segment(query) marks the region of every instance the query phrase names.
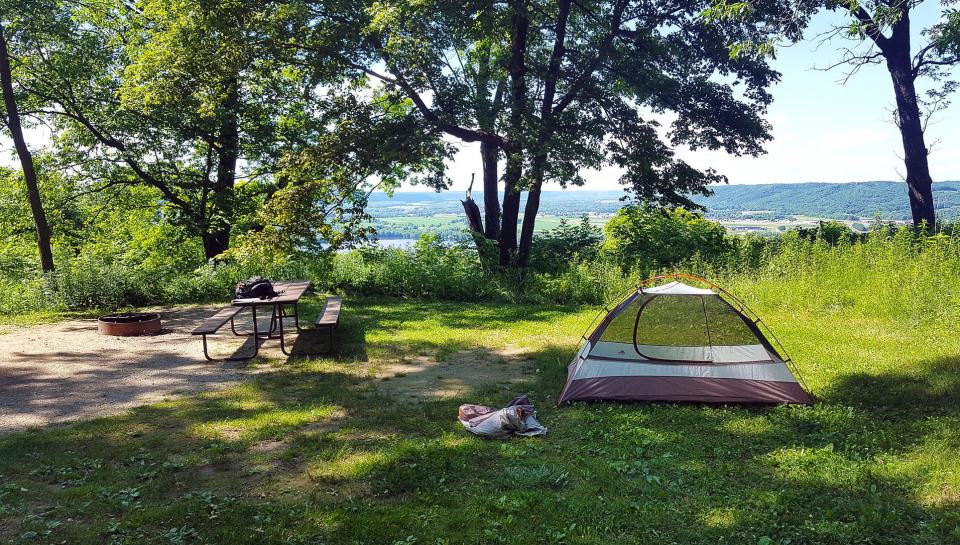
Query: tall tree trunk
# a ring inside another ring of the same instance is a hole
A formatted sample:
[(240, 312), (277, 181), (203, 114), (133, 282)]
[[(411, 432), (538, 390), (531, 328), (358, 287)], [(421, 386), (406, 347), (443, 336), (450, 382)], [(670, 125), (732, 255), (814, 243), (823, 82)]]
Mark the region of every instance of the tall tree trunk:
[(484, 215), (485, 225), (484, 236), (491, 240), (499, 240), (501, 230), (500, 221), (500, 205), (498, 191), (499, 176), (498, 171), (498, 147), (494, 144), (487, 142), (482, 142), (480, 151), (482, 160), (484, 201)]
[(518, 265), (524, 268), (528, 266), (531, 253), (536, 219), (539, 209), (541, 192), (548, 158), (549, 142), (553, 135), (554, 123), (553, 108), (556, 91), (556, 86), (565, 50), (565, 36), (572, 0), (559, 0), (558, 10), (554, 34), (555, 39), (544, 83), (544, 88), (540, 111), (540, 129), (537, 140), (538, 146), (531, 168), (533, 181), (533, 185), (530, 189), (525, 207), (518, 254)]
[(532, 247), (536, 218), (539, 209), (541, 192), (542, 181), (535, 183), (528, 193), (527, 200), (524, 209), (524, 213), (521, 230), (521, 234), (518, 251), (517, 265), (522, 268), (526, 268), (529, 264)]
[(906, 178), (913, 221), (916, 226), (924, 222), (929, 230), (935, 227), (935, 211), (932, 190), (932, 178), (929, 171), (928, 152), (924, 139), (923, 126), (915, 86), (915, 77), (912, 64), (910, 38), (909, 10), (904, 10), (901, 18), (894, 26), (884, 54), (893, 85), (897, 108), (897, 122), (902, 138)]
[(512, 9), (511, 22), (511, 54), (508, 65), (510, 80), (510, 139), (505, 149), (507, 160), (504, 179), (503, 213), (500, 240), (500, 266), (513, 266), (517, 245), (517, 224), (521, 197), (520, 186), (523, 170), (523, 151), (520, 142), (523, 135), (525, 112), (527, 105), (527, 88), (525, 59), (529, 26), (529, 19), (525, 2), (521, 0), (514, 0), (509, 3)]
[(230, 82), (230, 90), (224, 105), (225, 115), (220, 131), (216, 179), (213, 188), (212, 202), (221, 217), (214, 219), (215, 225), (208, 228), (204, 236), (204, 249), (206, 258), (211, 260), (229, 248), (233, 210), (234, 189), (236, 177), (236, 167), (239, 155), (239, 129), (238, 125), (239, 107), (239, 93), (238, 84), (236, 80)]
[[(484, 223), (483, 236), (490, 240), (499, 240), (500, 230), (500, 204), (498, 192), (499, 177), (498, 170), (499, 147), (496, 143), (483, 139), (480, 146), (482, 165), (482, 184), (484, 195)], [(475, 81), (477, 91), (476, 116), (480, 130), (495, 133), (497, 113), (501, 105), (503, 89), (503, 81), (497, 81), (493, 99), (489, 97), (489, 87), (492, 80), (492, 72), (496, 65), (491, 62), (491, 45), (488, 41), (478, 47), (479, 58)]]
[(504, 179), (503, 212), (499, 247), (500, 257), (500, 265), (506, 267), (514, 265), (514, 258), (517, 247), (517, 227), (521, 197), (521, 191), (519, 185), (519, 181), (522, 176), (522, 158), (519, 152), (511, 152), (508, 156)]
[(0, 24), (0, 83), (7, 115), (7, 122), (22, 168), (29, 201), (36, 229), (41, 265), (43, 272), (50, 272), (54, 270), (54, 264), (51, 243), (51, 234), (43, 207), (32, 156), (25, 142), (13, 88), (12, 73), (7, 45), (2, 24)]

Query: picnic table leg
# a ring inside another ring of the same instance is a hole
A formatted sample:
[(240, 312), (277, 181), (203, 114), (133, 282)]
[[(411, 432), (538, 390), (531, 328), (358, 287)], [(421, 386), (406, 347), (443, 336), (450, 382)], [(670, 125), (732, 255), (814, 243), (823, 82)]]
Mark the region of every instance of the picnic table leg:
[(248, 356), (233, 356), (226, 359), (230, 361), (251, 359), (257, 356), (259, 352), (260, 341), (258, 333), (258, 328), (256, 312), (256, 306), (252, 306), (251, 309), (253, 320), (253, 333), (251, 337), (254, 342), (254, 347), (253, 354)]
[(284, 332), (283, 325), (283, 320), (282, 322), (284, 316), (282, 304), (278, 305), (279, 309), (278, 317), (279, 325), (280, 342), (280, 346), (282, 353), (288, 356), (292, 356), (292, 353), (287, 351), (285, 344)]
[(231, 329), (232, 333), (236, 336), (248, 336), (252, 334), (248, 333), (238, 332), (235, 325), (235, 317), (231, 317), (230, 322)]
[(294, 303), (294, 312), (293, 316), (295, 321), (295, 325), (298, 332), (310, 331), (309, 329), (301, 327), (299, 323), (299, 310), (298, 303)]
[(278, 315), (287, 318), (293, 318), (294, 320), (296, 331), (301, 332), (308, 331), (311, 329), (302, 328), (299, 323), (299, 306), (298, 302), (288, 304), (293, 307), (293, 311), (289, 313), (286, 309), (286, 304), (282, 303), (278, 304), (279, 310)]
[(267, 338), (275, 338), (273, 333), (277, 331), (278, 307), (280, 307), (282, 313), (282, 305), (273, 305), (272, 309), (269, 332)]
[[(202, 335), (203, 354), (208, 361), (242, 361), (255, 358), (259, 352), (259, 345), (260, 341), (257, 323), (256, 312), (256, 308), (254, 305), (251, 309), (253, 317), (253, 332), (250, 336), (254, 342), (254, 346), (253, 353), (249, 355), (236, 356), (232, 356), (224, 358), (214, 358), (209, 355), (208, 347), (207, 334)], [(236, 336), (244, 336), (244, 334), (238, 334), (234, 328), (233, 320), (231, 317), (231, 328)]]
[[(301, 332), (307, 331), (310, 329), (303, 328), (299, 323), (299, 303), (297, 302), (292, 303), (293, 311), (291, 314), (284, 314), (284, 316), (290, 318), (291, 316), (294, 320), (295, 326), (296, 331)], [(281, 305), (281, 313), (283, 308)]]
[(203, 353), (207, 361), (218, 361), (217, 359), (210, 356), (208, 351), (207, 334), (202, 334)]

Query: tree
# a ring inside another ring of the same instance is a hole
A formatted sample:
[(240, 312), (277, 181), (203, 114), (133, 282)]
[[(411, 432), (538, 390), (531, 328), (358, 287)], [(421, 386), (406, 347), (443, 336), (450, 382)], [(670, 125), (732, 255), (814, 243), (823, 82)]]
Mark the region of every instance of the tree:
[(828, 2), (827, 7), (848, 12), (853, 19), (846, 32), (853, 38), (871, 42), (868, 51), (861, 53), (847, 50), (841, 62), (852, 66), (851, 74), (866, 64), (883, 62), (890, 75), (896, 103), (896, 124), (901, 134), (909, 198), (914, 224), (932, 228), (936, 221), (928, 159), (929, 149), (924, 136), (928, 117), (947, 105), (946, 96), (956, 88), (955, 82), (946, 81), (940, 89), (931, 90), (926, 101), (918, 95), (916, 83), (919, 78), (926, 77), (936, 82), (943, 81), (949, 68), (960, 64), (960, 14), (955, 10), (946, 10), (941, 22), (921, 31), (924, 41), (916, 50), (912, 47), (910, 14), (923, 0), (844, 0), (838, 3)]
[[(914, 224), (932, 228), (936, 221), (928, 159), (930, 148), (925, 141), (925, 131), (930, 117), (948, 105), (948, 97), (957, 87), (957, 83), (948, 79), (951, 68), (960, 64), (960, 10), (945, 9), (939, 22), (918, 32), (911, 26), (911, 12), (926, 0), (812, 0), (798, 3), (794, 6), (794, 16), (775, 23), (782, 29), (788, 29), (794, 41), (801, 37), (795, 30), (804, 25), (812, 13), (823, 7), (851, 15), (850, 25), (838, 26), (825, 34), (827, 38), (841, 36), (866, 44), (866, 51), (844, 47), (841, 60), (829, 67), (850, 66), (846, 79), (868, 64), (884, 64), (890, 76), (896, 103), (895, 122), (901, 135), (909, 199)], [(751, 1), (731, 3), (721, 0), (712, 8), (714, 14), (722, 18), (736, 17), (755, 8)], [(772, 39), (758, 47), (753, 43), (731, 44), (734, 56), (746, 52), (772, 53)], [(928, 91), (925, 98), (917, 93), (917, 80), (926, 78), (941, 86)], [(913, 36), (919, 35), (923, 42), (914, 49)]]
[[(765, 29), (750, 19), (708, 24), (700, 15), (708, 3), (635, 1), (552, 2), (508, 1), (411, 2), (399, 1), (380, 2), (350, 12), (360, 14), (351, 50), (339, 62), (408, 96), (425, 122), (452, 138), (481, 144), (482, 151), (495, 148), (505, 161), (502, 179), (503, 199), (498, 242), (501, 265), (527, 267), (543, 183), (554, 180), (564, 186), (584, 184), (581, 169), (615, 165), (623, 171), (620, 181), (640, 200), (691, 205), (687, 194), (708, 192), (707, 185), (725, 180), (713, 170), (700, 171), (673, 156), (672, 145), (724, 149), (733, 154), (762, 154), (761, 142), (770, 137), (762, 115), (771, 98), (765, 88), (779, 77), (761, 58), (730, 58), (725, 45), (735, 40), (763, 39)], [(484, 161), (484, 198), (492, 193), (488, 188), (494, 161)], [(484, 123), (478, 105), (493, 104), (494, 123)], [(674, 115), (664, 142), (657, 116)], [(522, 192), (528, 192), (522, 228), (518, 234)], [(731, 84), (742, 85), (742, 90), (734, 94)], [(492, 216), (488, 204), (486, 234)], [(306, 40), (303, 46), (319, 51)]]
[(22, 128), (21, 119), (14, 90), (13, 75), (4, 27), (0, 21), (0, 86), (2, 90), (6, 125), (11, 134), (22, 169), (23, 177), (34, 222), (42, 270), (51, 273), (54, 269), (54, 263), (51, 242), (51, 233), (42, 202), (32, 155), (26, 143)]
[[(358, 173), (381, 177), (381, 187), (391, 188), (387, 170), (416, 164), (431, 169), (415, 151), (437, 137), (416, 123), (395, 123), (395, 116), (379, 116), (402, 99), (379, 96), (364, 103), (339, 100), (336, 95), (357, 94), (336, 69), (307, 65), (291, 45), (311, 14), (301, 2), (266, 3), (243, 0), (188, 3), (165, 0), (143, 0), (134, 4), (113, 0), (88, 3), (69, 0), (33, 0), (29, 2), (0, 2), (4, 11), (17, 18), (23, 29), (17, 47), (22, 66), (24, 92), (32, 99), (28, 113), (53, 127), (58, 155), (68, 168), (90, 180), (85, 191), (100, 191), (121, 185), (148, 185), (162, 194), (162, 218), (203, 239), (204, 256), (214, 259), (228, 249), (237, 225), (263, 232), (270, 220), (260, 210), (274, 195), (295, 192), (291, 186), (309, 182), (316, 196), (333, 198), (318, 205), (354, 203), (334, 215), (341, 221), (335, 239), (346, 240), (344, 229), (364, 230), (351, 214), (363, 200), (353, 193), (366, 181)], [(317, 147), (355, 134), (345, 122), (361, 116), (397, 131), (393, 136), (404, 140), (406, 153), (398, 156), (394, 137), (356, 143), (359, 147), (339, 156), (340, 165), (321, 164), (332, 156), (316, 153)], [(354, 176), (337, 178), (329, 172), (352, 167)], [(360, 164), (379, 155), (394, 163)], [(305, 164), (320, 178), (306, 180)], [(441, 149), (432, 147), (433, 157), (444, 157)], [(314, 227), (319, 231), (331, 226), (326, 223)], [(325, 41), (322, 47), (335, 47), (335, 42)]]
[(584, 214), (578, 224), (572, 224), (565, 219), (561, 219), (559, 225), (555, 228), (536, 235), (530, 262), (531, 270), (559, 273), (568, 269), (571, 263), (584, 262), (591, 262), (598, 256), (601, 244), (604, 240), (601, 228), (591, 224), (588, 216)]
[[(240, 0), (202, 4), (145, 0), (134, 5), (112, 0), (90, 3), (67, 0), (37, 0), (2, 4), (3, 11), (18, 22), (17, 56), (20, 60), (21, 86), (31, 105), (22, 113), (44, 120), (55, 132), (58, 155), (80, 170), (101, 189), (118, 185), (142, 184), (154, 187), (164, 196), (165, 217), (203, 239), (206, 258), (216, 257), (229, 246), (231, 225), (265, 190), (257, 181), (269, 180), (272, 167), (287, 150), (297, 148), (297, 128), (310, 114), (305, 91), (314, 83), (305, 72), (291, 69), (290, 59), (281, 59), (259, 42), (284, 42), (283, 33), (297, 27), (295, 8)], [(238, 179), (246, 181), (240, 196), (235, 188)]]
[(438, 184), (444, 177), (444, 160), (450, 157), (451, 151), (436, 132), (411, 113), (413, 105), (397, 95), (375, 95), (368, 101), (349, 93), (336, 93), (326, 98), (321, 116), (311, 125), (318, 128), (335, 126), (312, 139), (315, 143), (285, 157), (279, 164), (275, 176), (276, 190), (254, 216), (258, 227), (240, 236), (239, 247), (242, 253), (280, 258), (303, 252), (315, 253), (334, 250), (374, 232), (365, 209), (369, 195), (376, 189), (391, 191), (399, 186), (401, 181), (418, 179), (428, 184)]

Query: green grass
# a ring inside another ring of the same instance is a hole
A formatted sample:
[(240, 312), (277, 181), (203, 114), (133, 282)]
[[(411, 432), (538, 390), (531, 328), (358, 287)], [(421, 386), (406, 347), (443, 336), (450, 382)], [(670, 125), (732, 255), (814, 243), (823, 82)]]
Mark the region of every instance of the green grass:
[(46, 310), (29, 312), (20, 314), (0, 314), (0, 333), (8, 329), (18, 327), (23, 327), (53, 323), (69, 319), (74, 319), (89, 318), (108, 313), (112, 313), (112, 311), (104, 311), (93, 309), (89, 310), (72, 312), (68, 311)]
[[(739, 408), (690, 405), (577, 405), (556, 410), (553, 404), (565, 378), (565, 365), (577, 339), (597, 312), (594, 308), (350, 300), (344, 310), (337, 351), (328, 358), (275, 362), (270, 371), (232, 389), (144, 407), (122, 416), (0, 437), (0, 543), (208, 543), (381, 544), (494, 543), (681, 544), (960, 543), (960, 342), (947, 323), (918, 326), (854, 304), (825, 310), (775, 302), (764, 280), (738, 286), (789, 348), (818, 400), (816, 407)], [(461, 399), (398, 406), (378, 394), (370, 372), (379, 364), (426, 355), (447, 359), (463, 349), (494, 350), (506, 347), (526, 349), (538, 371), (528, 383), (507, 391), (497, 386), (464, 392)], [(455, 420), (458, 403), (466, 401), (500, 405), (521, 390), (530, 394), (551, 434), (541, 439), (486, 441), (469, 436)]]

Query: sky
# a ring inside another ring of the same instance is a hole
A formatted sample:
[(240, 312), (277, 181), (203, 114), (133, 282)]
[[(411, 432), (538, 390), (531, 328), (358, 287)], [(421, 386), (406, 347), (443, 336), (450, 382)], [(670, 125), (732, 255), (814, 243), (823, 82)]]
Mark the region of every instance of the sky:
[[(844, 85), (840, 81), (844, 76), (843, 68), (827, 71), (819, 70), (840, 60), (839, 48), (851, 45), (848, 40), (838, 39), (821, 45), (815, 35), (846, 21), (843, 16), (827, 12), (814, 17), (804, 42), (778, 49), (773, 65), (782, 74), (781, 81), (772, 90), (774, 101), (766, 116), (772, 127), (773, 140), (765, 146), (767, 153), (759, 158), (730, 156), (723, 152), (677, 150), (677, 155), (697, 168), (713, 167), (737, 184), (820, 182), (848, 182), (903, 179), (902, 146), (898, 130), (892, 121), (894, 98), (889, 75), (883, 65), (866, 66)], [(936, 117), (927, 134), (927, 143), (938, 140), (929, 159), (934, 181), (960, 180), (960, 97), (955, 94), (953, 106)], [(449, 164), (454, 190), (465, 190), (473, 172), (480, 178), (479, 146), (458, 144), (460, 151)], [(912, 26), (917, 32), (939, 19), (942, 8), (939, 2), (928, 0), (917, 7), (911, 15)], [(580, 190), (618, 190), (617, 171), (613, 168), (585, 173), (588, 184)], [(914, 40), (914, 51), (920, 42), (918, 35)], [(953, 75), (960, 77), (960, 68)]]

